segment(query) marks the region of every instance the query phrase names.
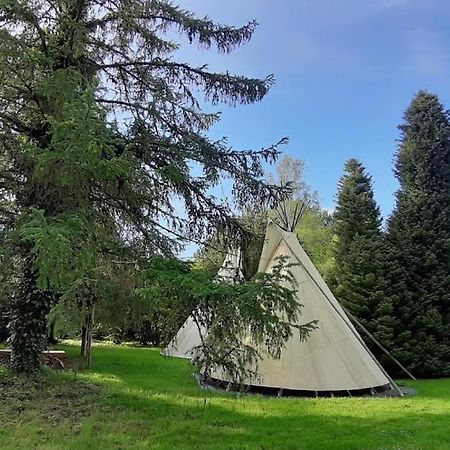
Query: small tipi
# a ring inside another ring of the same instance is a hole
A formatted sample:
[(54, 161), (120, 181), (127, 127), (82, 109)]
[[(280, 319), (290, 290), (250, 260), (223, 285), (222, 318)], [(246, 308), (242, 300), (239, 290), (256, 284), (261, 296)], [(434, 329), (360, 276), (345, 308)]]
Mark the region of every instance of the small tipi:
[[(206, 337), (207, 331), (204, 327), (196, 323), (192, 315), (190, 315), (174, 337), (163, 351), (162, 354), (166, 356), (191, 359), (196, 348), (201, 345), (201, 338)], [(219, 270), (216, 276), (216, 280), (232, 283), (238, 282), (244, 279), (242, 268), (242, 259), (240, 250), (231, 249), (227, 254), (222, 265)]]
[[(302, 247), (293, 231), (300, 216), (296, 211), (290, 224), (287, 214), (280, 215), (280, 224), (269, 220), (259, 266), (258, 272), (270, 272), (278, 256), (287, 256), (289, 262), (294, 264), (290, 269), (298, 284), (298, 300), (303, 306), (298, 323), (306, 323), (313, 320), (319, 320), (316, 328), (305, 342), (301, 342), (295, 334), (287, 341), (279, 359), (273, 359), (261, 350), (263, 357), (256, 368), (257, 376), (242, 383), (252, 390), (271, 393), (302, 395), (307, 392), (316, 395), (339, 393), (347, 394), (382, 391), (386, 388), (392, 388), (402, 395), (398, 388), (369, 350)], [(231, 380), (218, 370), (205, 381), (218, 385), (230, 384)]]

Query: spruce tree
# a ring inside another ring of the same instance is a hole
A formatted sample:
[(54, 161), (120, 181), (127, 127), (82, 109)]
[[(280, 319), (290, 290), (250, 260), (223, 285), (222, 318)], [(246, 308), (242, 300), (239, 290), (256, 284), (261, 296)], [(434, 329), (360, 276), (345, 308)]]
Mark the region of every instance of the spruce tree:
[(11, 327), (12, 364), (15, 371), (34, 372), (39, 366), (38, 356), (46, 337), (46, 316), (61, 294), (81, 276), (96, 269), (96, 265), (105, 258), (116, 259), (119, 239), (143, 255), (172, 254), (178, 247), (180, 237), (202, 241), (217, 227), (239, 233), (239, 225), (232, 215), (233, 204), (216, 199), (209, 191), (226, 177), (233, 181), (234, 207), (262, 205), (279, 197), (283, 190), (263, 182), (263, 163), (274, 161), (278, 153), (276, 145), (257, 151), (240, 151), (229, 147), (226, 141), (212, 141), (205, 132), (220, 119), (219, 113), (202, 111), (201, 104), (204, 98), (214, 104), (248, 104), (262, 100), (273, 83), (273, 76), (260, 79), (210, 71), (207, 66), (196, 67), (177, 59), (176, 51), (181, 45), (172, 39), (181, 34), (187, 43), (226, 54), (250, 40), (256, 27), (255, 21), (240, 27), (220, 25), (207, 18), (199, 18), (165, 0), (128, 0), (106, 1), (76, 0), (48, 1), (3, 0), (0, 4), (0, 208), (7, 219), (8, 248), (18, 272), (10, 279), (18, 280), (11, 296), (13, 309)]
[(348, 248), (356, 236), (370, 237), (379, 236), (381, 222), (380, 211), (375, 201), (374, 196), (371, 176), (368, 175), (363, 165), (357, 159), (351, 159), (346, 162), (344, 169), (345, 173), (339, 180), (338, 188), (336, 209), (334, 214), (335, 224), (335, 228), (338, 238), (336, 245), (336, 257), (340, 260), (345, 260)]
[[(381, 223), (380, 211), (374, 198), (372, 180), (361, 163), (354, 159), (350, 159), (345, 165), (345, 174), (340, 178), (337, 199), (337, 205), (334, 217), (334, 231), (336, 236), (334, 249), (335, 263), (335, 293), (345, 307), (360, 320), (362, 324), (372, 332), (377, 334), (377, 311), (384, 299), (383, 260), (384, 252), (383, 237), (380, 229)], [(382, 338), (384, 342), (386, 345), (386, 338)], [(385, 329), (383, 335), (387, 334)]]
[(397, 356), (418, 376), (450, 375), (450, 117), (436, 95), (421, 91), (413, 99), (404, 116), (404, 123), (400, 126), (401, 134), (395, 166), (395, 173), (400, 184), (395, 208), (388, 225), (389, 239), (395, 251), (397, 262), (397, 273), (392, 287), (395, 291), (395, 311), (399, 324), (396, 334)]

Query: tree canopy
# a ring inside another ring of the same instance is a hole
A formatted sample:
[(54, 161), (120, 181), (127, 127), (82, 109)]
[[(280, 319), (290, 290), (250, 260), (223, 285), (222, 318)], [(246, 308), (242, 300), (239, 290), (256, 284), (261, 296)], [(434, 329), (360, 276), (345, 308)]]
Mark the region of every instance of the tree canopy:
[[(2, 223), (8, 228), (8, 246), (17, 259), (19, 286), (15, 291), (12, 330), (13, 367), (20, 371), (35, 371), (46, 315), (59, 294), (104, 258), (117, 259), (124, 244), (143, 255), (171, 254), (180, 246), (180, 239), (202, 240), (218, 227), (237, 233), (241, 229), (232, 214), (232, 203), (211, 196), (210, 189), (226, 177), (231, 179), (234, 206), (263, 205), (281, 196), (284, 190), (263, 181), (263, 162), (274, 162), (278, 154), (277, 144), (257, 151), (231, 149), (225, 140), (213, 141), (205, 133), (221, 117), (218, 113), (202, 111), (201, 95), (214, 105), (222, 102), (232, 105), (252, 103), (261, 100), (275, 81), (271, 75), (261, 79), (210, 71), (207, 66), (195, 67), (184, 61), (178, 61), (174, 55), (180, 44), (170, 37), (175, 32), (201, 48), (226, 53), (249, 41), (256, 27), (255, 21), (236, 27), (218, 24), (207, 18), (199, 18), (165, 0), (106, 1), (68, 0), (57, 2), (42, 0), (32, 2), (3, 0), (0, 4), (0, 178)], [(25, 348), (32, 349), (28, 355), (23, 354)]]
[(393, 248), (396, 263), (392, 287), (394, 298), (394, 309), (399, 325), (396, 331), (396, 344), (398, 355), (416, 374), (425, 376), (448, 375), (450, 371), (450, 194), (450, 116), (436, 96), (421, 90), (413, 99), (405, 113), (404, 122), (400, 127), (401, 135), (395, 166), (395, 172), (400, 184), (395, 208), (388, 224), (389, 240)]
[(371, 178), (362, 164), (354, 158), (345, 163), (345, 173), (339, 180), (336, 209), (334, 215), (334, 230), (336, 237), (334, 244), (336, 294), (349, 309), (354, 314), (366, 325), (372, 319), (377, 300), (373, 298), (378, 278), (383, 275), (376, 266), (377, 252), (380, 248), (381, 236), (381, 222), (380, 211), (375, 202)]

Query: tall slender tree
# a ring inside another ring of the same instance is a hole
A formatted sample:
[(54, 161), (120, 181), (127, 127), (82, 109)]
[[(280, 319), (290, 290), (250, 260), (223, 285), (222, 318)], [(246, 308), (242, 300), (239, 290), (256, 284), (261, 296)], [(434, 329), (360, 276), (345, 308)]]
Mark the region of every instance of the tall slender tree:
[(371, 176), (367, 174), (366, 170), (362, 164), (357, 159), (351, 159), (346, 162), (344, 169), (345, 172), (339, 181), (337, 197), (337, 206), (334, 214), (335, 220), (335, 228), (338, 235), (338, 241), (336, 245), (336, 257), (345, 260), (347, 253), (347, 249), (356, 236), (360, 236), (371, 237), (380, 235), (380, 230), (381, 220), (379, 207), (377, 206), (374, 196)]
[(376, 312), (384, 298), (383, 283), (384, 285), (383, 260), (384, 248), (382, 240), (380, 211), (374, 198), (372, 180), (361, 163), (354, 158), (345, 163), (345, 174), (340, 178), (337, 199), (337, 205), (334, 217), (334, 229), (336, 237), (334, 249), (335, 257), (335, 291), (337, 296), (348, 309), (352, 313), (372, 332), (377, 332), (376, 322), (377, 316)]
[(398, 271), (395, 284), (396, 292), (395, 312), (399, 322), (396, 339), (399, 356), (419, 376), (450, 375), (450, 116), (436, 96), (421, 90), (413, 99), (404, 116), (404, 123), (400, 126), (401, 134), (394, 171), (400, 183), (396, 206), (388, 225), (389, 239), (395, 251), (398, 263)]
[[(62, 292), (86, 271), (95, 270), (96, 262), (116, 253), (118, 240), (125, 241), (143, 254), (172, 253), (177, 247), (179, 237), (203, 240), (216, 226), (239, 232), (239, 224), (231, 217), (232, 204), (218, 200), (208, 193), (225, 176), (233, 180), (234, 203), (240, 207), (249, 204), (260, 205), (283, 194), (283, 190), (263, 182), (262, 162), (273, 162), (278, 153), (276, 145), (257, 151), (241, 151), (229, 148), (225, 140), (213, 141), (206, 136), (207, 129), (219, 120), (219, 114), (202, 111), (198, 97), (200, 91), (211, 103), (246, 104), (262, 100), (274, 82), (272, 76), (260, 79), (210, 71), (206, 66), (195, 67), (184, 61), (177, 61), (174, 54), (180, 45), (171, 38), (176, 32), (203, 49), (215, 48), (221, 53), (228, 53), (250, 40), (256, 27), (255, 21), (238, 28), (218, 24), (207, 18), (201, 19), (165, 0), (122, 0), (101, 2), (92, 0), (2, 0), (0, 6), (0, 208), (8, 218), (8, 246), (17, 263), (19, 280), (12, 297), (13, 315), (11, 326), (12, 365), (15, 370), (31, 372), (38, 368), (38, 354), (45, 342), (47, 312)], [(185, 214), (173, 206), (177, 198), (184, 207)]]

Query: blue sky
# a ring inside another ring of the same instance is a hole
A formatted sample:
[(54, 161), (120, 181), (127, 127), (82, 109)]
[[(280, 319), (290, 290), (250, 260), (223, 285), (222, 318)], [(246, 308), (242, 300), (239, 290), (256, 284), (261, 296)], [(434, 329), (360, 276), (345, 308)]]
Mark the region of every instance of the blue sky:
[(210, 131), (213, 137), (227, 136), (231, 144), (239, 148), (260, 148), (288, 135), (291, 143), (283, 149), (294, 156), (303, 158), (307, 164), (306, 181), (318, 191), (323, 207), (333, 209), (337, 183), (346, 160), (354, 156), (362, 161), (373, 176), (376, 197), (385, 216), (392, 210), (397, 184), (391, 169), (398, 135), (397, 125), (401, 122), (403, 113), (416, 90), (427, 89), (439, 95), (444, 104), (450, 107), (450, 0), (266, 0), (183, 0), (176, 2), (201, 16), (207, 15), (226, 24), (239, 25), (256, 18), (260, 25), (251, 42), (230, 55), (219, 55), (214, 52), (199, 52), (195, 47), (182, 51), (183, 57), (193, 64), (208, 63), (211, 69), (261, 77), (274, 72), (277, 82), (270, 94), (259, 104), (234, 108), (219, 107), (224, 119)]

